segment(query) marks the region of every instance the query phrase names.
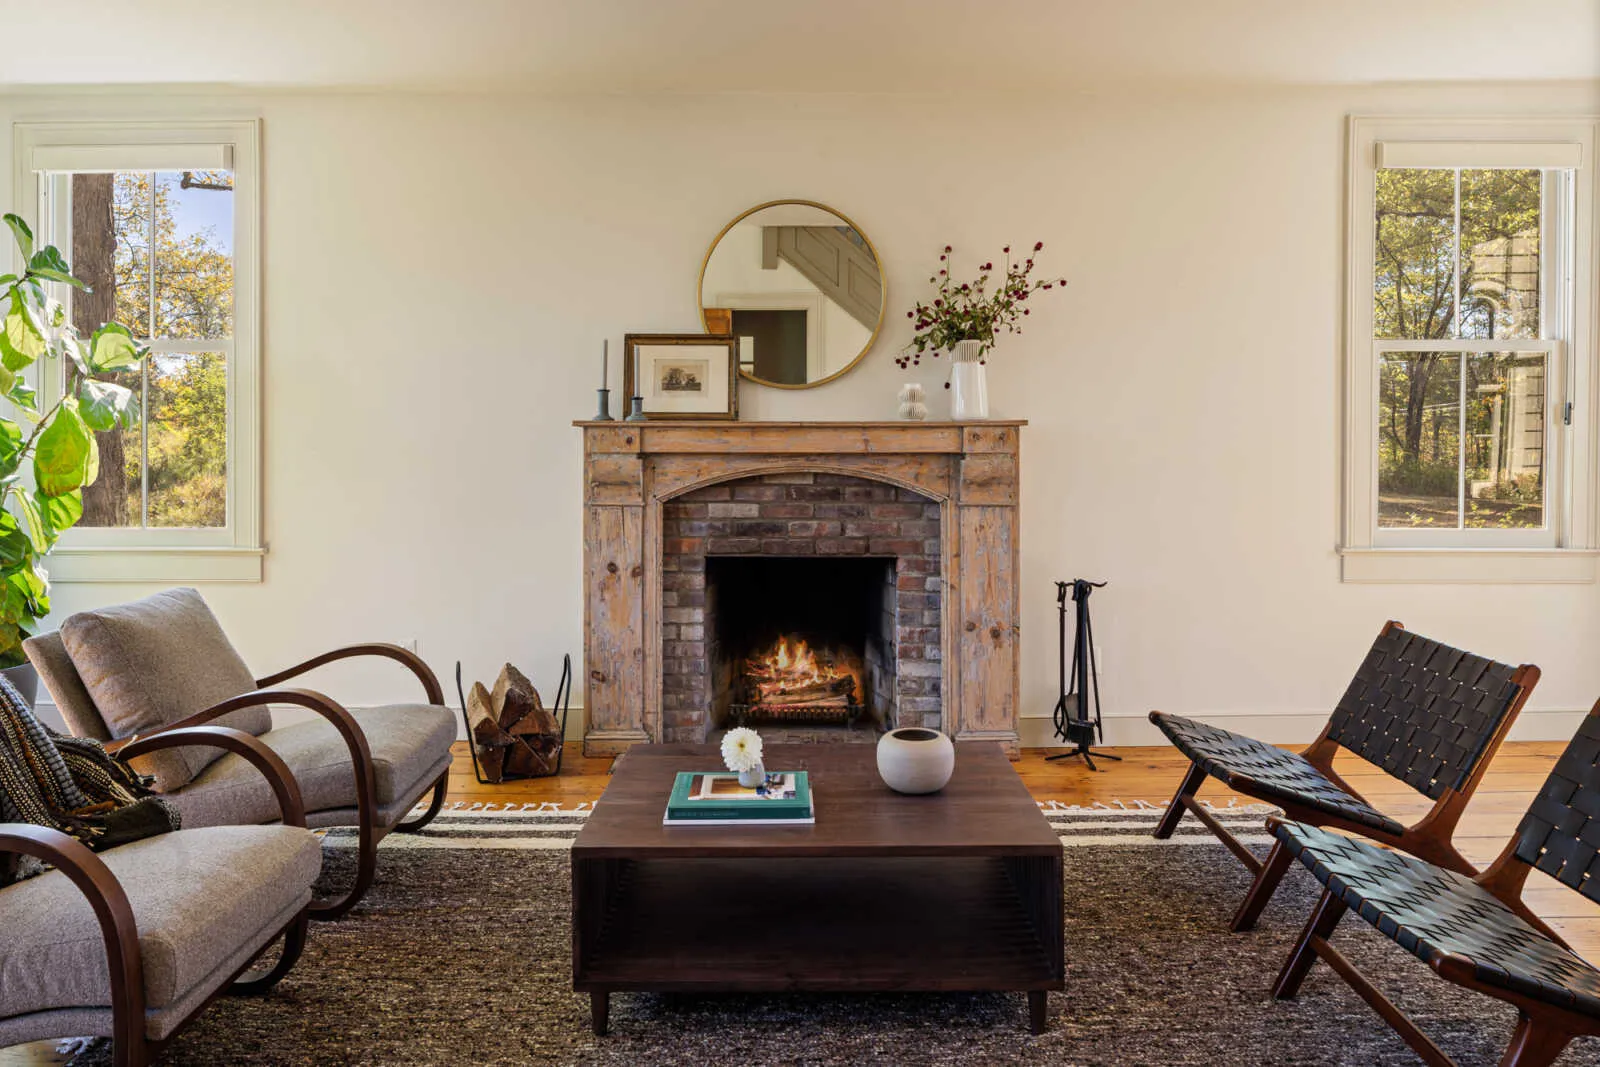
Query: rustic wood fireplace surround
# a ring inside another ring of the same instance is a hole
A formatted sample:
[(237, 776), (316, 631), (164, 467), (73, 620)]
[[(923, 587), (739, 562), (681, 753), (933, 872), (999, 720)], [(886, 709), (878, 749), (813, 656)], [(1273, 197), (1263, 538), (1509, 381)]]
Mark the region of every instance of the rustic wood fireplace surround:
[(640, 741), (702, 740), (711, 728), (708, 687), (693, 680), (709, 673), (704, 613), (704, 560), (721, 554), (887, 556), (897, 561), (901, 616), (902, 675), (890, 725), (934, 725), (958, 740), (998, 740), (1016, 755), (1018, 688), (1018, 484), (1020, 421), (968, 423), (655, 421), (640, 423), (583, 423), (586, 504), (584, 524), (586, 755), (613, 755)]

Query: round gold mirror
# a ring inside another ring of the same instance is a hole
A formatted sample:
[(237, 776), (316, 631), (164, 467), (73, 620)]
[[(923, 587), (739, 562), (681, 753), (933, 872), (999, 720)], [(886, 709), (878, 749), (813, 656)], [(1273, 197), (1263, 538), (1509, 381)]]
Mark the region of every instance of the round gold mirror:
[(804, 388), (822, 384), (850, 370), (868, 351), (881, 328), (886, 290), (881, 266), (872, 243), (851, 220), (824, 205), (804, 200), (782, 200), (759, 205), (731, 221), (715, 238), (701, 266), (698, 294), (703, 323), (709, 333), (737, 337), (740, 373), (749, 380), (784, 388)]

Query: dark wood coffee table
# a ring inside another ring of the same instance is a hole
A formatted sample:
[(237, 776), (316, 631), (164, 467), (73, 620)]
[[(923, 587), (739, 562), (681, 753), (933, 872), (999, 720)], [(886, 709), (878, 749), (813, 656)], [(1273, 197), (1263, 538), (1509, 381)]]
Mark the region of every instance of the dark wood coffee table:
[(1033, 1033), (1046, 1028), (1046, 991), (1064, 988), (1062, 846), (998, 744), (958, 743), (955, 776), (941, 793), (917, 798), (895, 794), (878, 777), (872, 745), (770, 745), (763, 760), (770, 770), (808, 770), (815, 795), (815, 826), (665, 827), (660, 824), (676, 772), (719, 769), (721, 759), (711, 746), (635, 746), (620, 759), (601, 799), (571, 851), (575, 990), (590, 993), (594, 1031), (605, 1034), (612, 991), (1027, 991)]

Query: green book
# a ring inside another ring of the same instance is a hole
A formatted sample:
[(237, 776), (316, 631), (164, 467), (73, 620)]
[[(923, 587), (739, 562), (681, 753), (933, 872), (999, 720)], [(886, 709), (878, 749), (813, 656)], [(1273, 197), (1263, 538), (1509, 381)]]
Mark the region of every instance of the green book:
[(754, 788), (739, 786), (737, 774), (729, 772), (678, 772), (663, 820), (664, 824), (806, 824), (815, 823), (807, 771), (793, 772), (770, 772), (762, 786)]

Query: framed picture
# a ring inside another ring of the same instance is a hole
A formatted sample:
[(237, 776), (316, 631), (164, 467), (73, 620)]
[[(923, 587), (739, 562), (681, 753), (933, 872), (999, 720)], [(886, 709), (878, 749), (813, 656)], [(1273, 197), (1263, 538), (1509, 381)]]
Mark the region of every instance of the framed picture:
[(641, 395), (644, 415), (652, 419), (737, 419), (737, 342), (733, 336), (701, 334), (627, 334), (624, 338), (624, 412), (631, 410), (631, 397)]

